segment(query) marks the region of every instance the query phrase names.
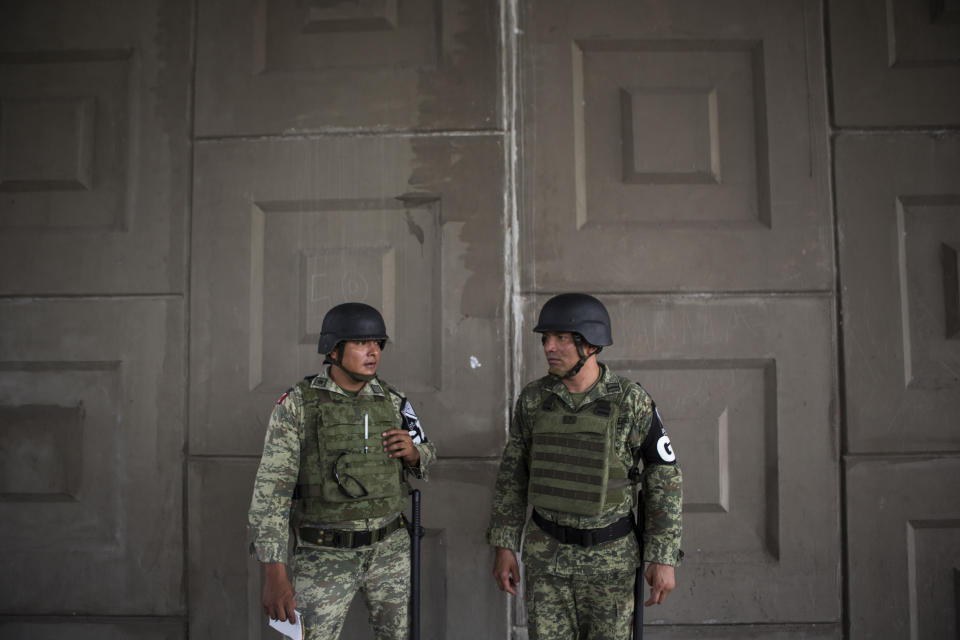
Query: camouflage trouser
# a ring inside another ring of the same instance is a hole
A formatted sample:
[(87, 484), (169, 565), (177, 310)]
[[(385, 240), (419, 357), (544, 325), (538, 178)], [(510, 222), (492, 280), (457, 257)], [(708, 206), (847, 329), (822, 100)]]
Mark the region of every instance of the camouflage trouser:
[(631, 639), (634, 607), (634, 593), (635, 571), (591, 576), (560, 576), (544, 573), (525, 571), (526, 590), (525, 601), (528, 618), (530, 640), (627, 640)]
[(355, 594), (359, 590), (368, 609), (370, 622), (377, 640), (407, 640), (409, 633), (410, 563), (410, 538), (405, 528), (400, 528), (383, 541), (372, 546), (353, 549), (299, 548), (295, 554), (293, 562), (294, 586), (298, 608), (303, 614), (307, 640), (331, 640), (339, 637), (347, 612)]

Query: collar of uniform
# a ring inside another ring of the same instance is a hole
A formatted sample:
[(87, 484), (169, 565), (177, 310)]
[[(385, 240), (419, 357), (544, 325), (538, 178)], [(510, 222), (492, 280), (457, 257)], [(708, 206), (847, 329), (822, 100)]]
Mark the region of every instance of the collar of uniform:
[[(582, 407), (608, 395), (617, 395), (622, 391), (621, 383), (605, 364), (599, 362), (600, 375), (597, 381), (587, 391), (580, 405)], [(550, 387), (550, 391), (559, 397), (569, 408), (574, 409), (573, 397), (560, 378), (554, 377), (554, 384)]]
[[(319, 374), (312, 379), (311, 383), (311, 387), (325, 390), (345, 396), (349, 395), (333, 380), (330, 374), (330, 369), (332, 365), (327, 365)], [(383, 386), (378, 378), (374, 377), (359, 390), (357, 396), (385, 396), (385, 391)]]

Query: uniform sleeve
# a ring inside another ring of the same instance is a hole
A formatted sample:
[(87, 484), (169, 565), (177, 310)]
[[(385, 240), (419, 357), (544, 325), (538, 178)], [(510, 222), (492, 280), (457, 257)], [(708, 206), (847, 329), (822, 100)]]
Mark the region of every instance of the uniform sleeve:
[(522, 531), (526, 519), (527, 503), (527, 491), (529, 475), (528, 446), (523, 434), (524, 420), (521, 402), (518, 400), (511, 423), (497, 478), (490, 521), (486, 536), (490, 545), (508, 548), (516, 551), (520, 550)]
[(680, 549), (682, 525), (682, 473), (664, 426), (654, 403), (644, 394), (644, 398), (635, 404), (635, 424), (639, 426), (634, 440), (632, 437), (634, 459), (643, 463), (642, 475), (644, 508), (643, 561), (675, 566), (679, 564), (682, 554)]
[(414, 445), (420, 454), (420, 458), (416, 467), (408, 466), (404, 461), (404, 466), (417, 478), (426, 481), (428, 480), (429, 470), (429, 466), (436, 460), (437, 454), (436, 446), (432, 441), (424, 440), (420, 443)]
[(299, 427), (302, 418), (301, 403), (297, 401), (299, 390), (286, 393), (274, 408), (268, 424), (261, 461), (256, 476), (248, 519), (252, 540), (251, 547), (260, 562), (286, 562), (292, 494), (298, 480), (300, 446)]

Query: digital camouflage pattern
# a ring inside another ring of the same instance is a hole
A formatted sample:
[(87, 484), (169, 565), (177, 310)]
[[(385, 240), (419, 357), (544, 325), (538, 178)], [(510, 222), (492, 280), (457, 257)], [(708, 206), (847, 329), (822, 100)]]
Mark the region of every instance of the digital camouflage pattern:
[(338, 638), (354, 595), (359, 591), (367, 607), (370, 622), (376, 640), (405, 640), (409, 635), (410, 567), (410, 539), (407, 530), (402, 528), (389, 535), (382, 543), (356, 549), (336, 549), (298, 548), (293, 557), (293, 584), (296, 595), (297, 607), (303, 614), (307, 640), (327, 640)]
[[(251, 548), (260, 562), (287, 562), (289, 533), (302, 525), (349, 530), (371, 530), (379, 528), (394, 520), (400, 512), (359, 520), (305, 522), (299, 500), (295, 507), (292, 495), (299, 473), (300, 448), (305, 439), (305, 429), (313, 426), (304, 424), (304, 401), (298, 385), (283, 395), (275, 407), (268, 423), (260, 465), (256, 477), (248, 519), (252, 541)], [(302, 605), (300, 595), (309, 594), (304, 602), (316, 602), (319, 606), (306, 621), (308, 627), (315, 626), (321, 618), (320, 614), (342, 605), (345, 613), (357, 589), (361, 589), (374, 616), (388, 618), (402, 607), (405, 620), (409, 588), (409, 536), (402, 527), (385, 540), (368, 547), (351, 550), (317, 546), (296, 537), (296, 557), (293, 565), (294, 587), (298, 595), (298, 604)], [(388, 395), (397, 411), (396, 428), (410, 427), (412, 407), (375, 377), (359, 391), (359, 395)], [(421, 458), (418, 467), (405, 467), (417, 478), (426, 480), (428, 468), (436, 458), (436, 448), (420, 431), (414, 441)], [(330, 377), (328, 366), (310, 381), (310, 387), (348, 396)], [(315, 635), (311, 628), (308, 638), (330, 638), (334, 635)], [(406, 637), (405, 625), (401, 635), (384, 635), (377, 638)], [(347, 596), (344, 585), (353, 585)], [(401, 416), (401, 408), (408, 417)]]
[(528, 614), (528, 631), (530, 640), (557, 640), (571, 638), (582, 638), (586, 640), (630, 639), (632, 632), (635, 572), (609, 574), (601, 576), (558, 576), (538, 573), (532, 581), (527, 570), (527, 590), (525, 594), (525, 602)]
[[(303, 524), (347, 530), (367, 530), (380, 528), (394, 519), (397, 514), (390, 514), (377, 518), (355, 520), (302, 523), (302, 515), (292, 508), (292, 494), (298, 478), (300, 447), (305, 438), (303, 418), (304, 404), (302, 394), (295, 387), (284, 395), (274, 408), (266, 431), (263, 452), (256, 478), (248, 518), (256, 557), (262, 562), (286, 562), (288, 557), (288, 538), (291, 525), (295, 528)], [(420, 465), (416, 468), (407, 468), (416, 478), (426, 479), (428, 468), (437, 457), (434, 443), (425, 440), (416, 446), (420, 454)], [(332, 394), (348, 395), (329, 377), (329, 366), (310, 381), (310, 387), (327, 390)], [(375, 378), (362, 388), (358, 394), (385, 394), (385, 387)], [(400, 408), (403, 398), (391, 392), (390, 397), (398, 411), (397, 428), (401, 428)], [(311, 546), (306, 542), (297, 540), (298, 545)]]
[[(546, 376), (526, 385), (517, 401), (499, 471), (487, 539), (490, 544), (515, 550), (521, 549), (521, 537), (526, 517), (532, 432), (546, 398), (553, 396), (572, 410), (582, 409), (608, 395), (608, 389), (620, 387), (619, 411), (614, 442), (616, 457), (625, 469), (634, 469), (643, 461), (642, 483), (646, 516), (643, 561), (677, 566), (680, 557), (682, 474), (651, 398), (640, 386), (616, 375), (601, 363), (599, 381), (584, 394), (571, 394), (556, 376)], [(632, 634), (635, 574), (641, 558), (637, 541), (633, 534), (587, 548), (572, 544), (563, 544), (532, 523), (523, 541), (524, 589), (531, 640), (586, 638), (590, 640), (627, 640)], [(621, 500), (606, 503), (602, 512), (592, 517), (537, 508), (542, 515), (558, 524), (583, 529), (603, 528), (631, 512), (633, 496), (624, 494)]]
[[(662, 430), (651, 398), (639, 385), (618, 376), (601, 363), (601, 377), (577, 405), (559, 377), (546, 376), (527, 385), (518, 397), (499, 471), (487, 539), (490, 545), (519, 550), (527, 508), (527, 489), (530, 465), (529, 456), (533, 424), (546, 397), (551, 394), (572, 409), (584, 407), (604, 396), (608, 385), (619, 383), (628, 390), (622, 396), (615, 443), (617, 457), (626, 468), (633, 468), (645, 457), (642, 478), (645, 509), (644, 561), (677, 566), (680, 557), (682, 480), (681, 468), (672, 460), (651, 460), (644, 453), (644, 444), (653, 429)], [(563, 576), (585, 576), (633, 571), (639, 564), (638, 546), (632, 535), (589, 548), (562, 544), (532, 524), (523, 547), (523, 561), (528, 570)], [(605, 527), (629, 513), (632, 507), (631, 497), (625, 496), (618, 502), (608, 503), (599, 516), (583, 516), (543, 509), (539, 510), (546, 518), (562, 525), (585, 529)]]

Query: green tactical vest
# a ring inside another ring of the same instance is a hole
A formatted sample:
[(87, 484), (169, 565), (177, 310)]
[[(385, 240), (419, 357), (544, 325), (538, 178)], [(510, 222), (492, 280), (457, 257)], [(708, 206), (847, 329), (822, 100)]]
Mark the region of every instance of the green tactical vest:
[(603, 512), (605, 505), (618, 503), (631, 495), (630, 484), (627, 480), (627, 470), (617, 456), (614, 441), (619, 413), (619, 396), (599, 399), (582, 407), (579, 411), (572, 411), (554, 395), (549, 394), (537, 412), (533, 427), (530, 463), (530, 475), (528, 500), (533, 506), (571, 514), (595, 516)]
[[(401, 511), (404, 501), (402, 465), (399, 459), (392, 459), (383, 451), (381, 433), (401, 425), (401, 417), (389, 397), (366, 395), (350, 397), (311, 387), (309, 382), (300, 382), (304, 403), (305, 440), (301, 450), (298, 482), (295, 495), (302, 503), (303, 523), (333, 522), (374, 518)], [(364, 431), (365, 415), (367, 419), (367, 439)]]

